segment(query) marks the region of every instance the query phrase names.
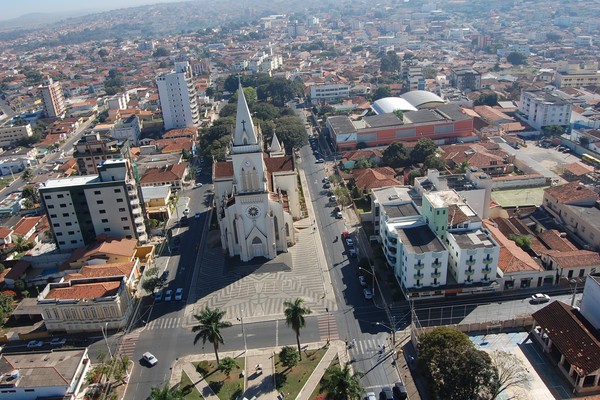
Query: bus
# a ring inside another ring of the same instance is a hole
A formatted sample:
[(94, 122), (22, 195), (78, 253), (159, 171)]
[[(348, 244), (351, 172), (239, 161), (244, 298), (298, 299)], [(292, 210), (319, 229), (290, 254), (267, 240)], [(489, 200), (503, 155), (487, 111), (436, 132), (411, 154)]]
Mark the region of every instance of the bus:
[(582, 155), (582, 159), (588, 163), (594, 166), (600, 166), (600, 159), (597, 158), (586, 153)]

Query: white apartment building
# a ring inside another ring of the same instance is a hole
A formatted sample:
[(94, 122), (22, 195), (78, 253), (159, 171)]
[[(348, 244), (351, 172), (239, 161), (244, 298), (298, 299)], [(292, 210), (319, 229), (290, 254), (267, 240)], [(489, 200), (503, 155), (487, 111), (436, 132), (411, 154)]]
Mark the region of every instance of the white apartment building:
[(523, 114), (527, 123), (536, 129), (542, 129), (543, 127), (555, 125), (561, 126), (565, 126), (569, 124), (573, 105), (550, 92), (541, 91), (522, 91), (520, 99), (519, 111)]
[(199, 124), (199, 115), (195, 89), (192, 78), (192, 72), (188, 62), (176, 62), (174, 71), (160, 76), (156, 79), (163, 118), (165, 130), (195, 126)]
[(116, 121), (111, 130), (110, 135), (115, 139), (122, 141), (127, 140), (131, 146), (139, 146), (139, 140), (141, 136), (141, 124), (139, 119), (136, 115), (132, 115), (126, 119), (120, 119)]
[(598, 62), (580, 63), (570, 63), (567, 61), (562, 61), (557, 63), (556, 85), (558, 88), (575, 87), (577, 88), (587, 86), (596, 86), (600, 85), (600, 71)]
[(338, 102), (349, 97), (350, 89), (350, 85), (340, 84), (325, 84), (321, 85), (314, 85), (310, 87), (310, 97), (312, 104), (316, 104), (328, 102)]
[(0, 147), (4, 148), (11, 146), (15, 146), (20, 140), (28, 138), (32, 136), (33, 132), (30, 123), (25, 125), (6, 125), (0, 128)]
[(145, 243), (148, 238), (138, 187), (135, 181), (132, 168), (128, 160), (121, 159), (105, 160), (98, 166), (98, 175), (90, 175), (48, 180), (39, 190), (57, 246), (60, 251), (68, 251), (94, 242), (97, 236), (104, 235), (114, 238), (133, 238)]
[(55, 82), (48, 76), (44, 85), (40, 87), (46, 116), (52, 118), (60, 118), (65, 114), (66, 110), (64, 95), (60, 82)]
[(452, 282), (456, 284), (471, 284), (478, 283), (485, 286), (495, 280), (499, 256), (499, 247), (488, 232), (482, 229), (482, 222), (480, 218), (459, 194), (454, 190), (443, 190), (423, 193), (421, 212), (430, 228), (445, 244), (449, 252), (448, 272), (452, 277)]

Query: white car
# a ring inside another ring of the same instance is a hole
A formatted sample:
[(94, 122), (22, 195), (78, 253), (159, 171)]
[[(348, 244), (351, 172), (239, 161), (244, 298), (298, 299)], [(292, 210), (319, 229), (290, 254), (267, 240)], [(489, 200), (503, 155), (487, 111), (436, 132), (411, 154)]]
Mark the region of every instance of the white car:
[(367, 285), (367, 284), (366, 280), (364, 276), (360, 275), (358, 278), (359, 282), (361, 286), (366, 287)]
[(376, 396), (374, 392), (370, 392), (366, 393), (366, 395), (365, 400), (377, 400)]
[(185, 208), (183, 212), (183, 216), (184, 214), (185, 216), (189, 215), (190, 211), (190, 210), (189, 208)]
[(142, 357), (144, 361), (148, 363), (151, 367), (152, 366), (156, 365), (158, 361), (154, 355), (149, 352), (145, 352)]
[(173, 294), (172, 290), (168, 290), (165, 292), (165, 296), (164, 301), (166, 302), (170, 302), (172, 299), (172, 292)]
[(551, 297), (545, 294), (539, 293), (531, 296), (531, 302), (534, 303), (542, 303), (549, 302)]
[(198, 188), (203, 186), (203, 184), (201, 183), (196, 183), (194, 186), (194, 188)]
[(50, 342), (49, 344), (52, 346), (61, 346), (67, 343), (65, 338), (53, 338)]
[(181, 301), (182, 299), (183, 292), (183, 288), (177, 288), (175, 292), (175, 300), (177, 301)]
[(42, 347), (44, 343), (42, 341), (36, 340), (32, 340), (27, 343), (27, 348), (37, 348)]
[(367, 288), (363, 289), (364, 298), (367, 300), (371, 300), (373, 297), (373, 293), (370, 288)]
[(351, 238), (347, 238), (346, 241), (346, 245), (351, 248), (352, 247), (354, 246), (354, 243), (352, 239)]
[(316, 160), (316, 163), (324, 163), (324, 159), (320, 158)]

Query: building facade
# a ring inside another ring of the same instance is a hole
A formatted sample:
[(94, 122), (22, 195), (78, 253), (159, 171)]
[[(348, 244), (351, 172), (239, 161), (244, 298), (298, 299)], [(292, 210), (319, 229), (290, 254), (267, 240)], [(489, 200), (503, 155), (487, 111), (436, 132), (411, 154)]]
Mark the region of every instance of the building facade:
[(138, 146), (141, 135), (141, 129), (142, 127), (140, 121), (136, 115), (132, 115), (125, 119), (119, 119), (114, 125), (111, 130), (110, 135), (114, 138), (122, 142), (127, 141), (133, 146)]
[(47, 77), (45, 84), (40, 87), (45, 112), (47, 117), (52, 118), (60, 118), (65, 114), (66, 110), (64, 95), (60, 82), (55, 82), (49, 77)]
[(73, 158), (77, 159), (77, 167), (81, 175), (99, 174), (98, 167), (103, 161), (113, 159), (123, 159), (129, 156), (129, 141), (120, 141), (114, 138), (97, 133), (83, 136), (74, 146)]
[(596, 86), (600, 85), (600, 74), (598, 62), (582, 63), (571, 63), (564, 61), (557, 64), (556, 85), (559, 88), (564, 88), (573, 87), (577, 88), (587, 86)]
[(519, 110), (525, 117), (527, 123), (536, 129), (542, 129), (543, 127), (555, 125), (562, 126), (569, 126), (572, 109), (572, 104), (551, 93), (544, 91), (522, 91), (520, 99)]
[(95, 241), (97, 236), (104, 235), (115, 238), (134, 238), (141, 242), (146, 242), (148, 238), (138, 187), (133, 176), (133, 172), (128, 160), (105, 160), (98, 168), (100, 174), (57, 179), (50, 179), (39, 190), (57, 246), (62, 252), (81, 247)]
[(30, 123), (25, 125), (8, 125), (0, 127), (0, 147), (4, 148), (17, 145), (18, 142), (24, 139), (26, 139), (32, 136), (33, 132)]
[(193, 75), (188, 62), (176, 62), (174, 71), (160, 76), (156, 79), (159, 95), (165, 130), (194, 126), (198, 126), (200, 121), (195, 89), (193, 81)]
[(470, 90), (472, 91), (481, 89), (481, 74), (473, 69), (471, 68), (453, 68), (451, 71), (451, 82), (452, 86), (461, 90), (462, 91)]
[(324, 84), (322, 85), (314, 85), (310, 87), (310, 99), (313, 104), (328, 103), (336, 103), (348, 98), (350, 89), (349, 85), (341, 84)]

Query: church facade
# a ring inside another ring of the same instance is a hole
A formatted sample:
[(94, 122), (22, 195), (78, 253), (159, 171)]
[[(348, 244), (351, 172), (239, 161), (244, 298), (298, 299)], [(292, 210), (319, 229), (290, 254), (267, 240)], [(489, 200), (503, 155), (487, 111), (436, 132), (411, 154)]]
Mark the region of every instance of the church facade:
[(215, 194), (215, 209), (219, 224), (222, 248), (230, 257), (239, 256), (242, 261), (248, 261), (256, 257), (275, 258), (278, 252), (287, 252), (288, 247), (295, 244), (293, 221), (301, 217), (301, 208), (299, 198), (298, 180), (293, 156), (286, 156), (283, 145), (274, 133), (270, 146), (265, 151), (262, 134), (259, 128), (255, 127), (241, 86), (238, 91), (238, 99), (235, 129), (230, 144), (228, 160), (214, 163), (212, 172)]

